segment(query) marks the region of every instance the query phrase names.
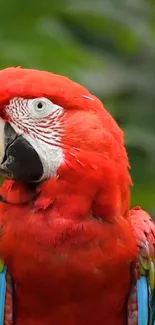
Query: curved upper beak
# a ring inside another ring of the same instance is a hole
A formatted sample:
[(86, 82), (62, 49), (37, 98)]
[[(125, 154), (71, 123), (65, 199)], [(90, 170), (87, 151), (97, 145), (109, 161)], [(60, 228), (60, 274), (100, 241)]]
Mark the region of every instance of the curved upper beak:
[(38, 181), (40, 180), (43, 174), (43, 167), (39, 156), (36, 151), (28, 141), (24, 137), (18, 129), (9, 123), (4, 121), (0, 118), (0, 174), (7, 178), (15, 179), (15, 180), (31, 182)]
[(13, 175), (12, 175), (11, 171), (7, 170), (6, 166), (5, 165), (6, 155), (7, 147), (14, 141), (17, 136), (16, 132), (12, 129), (12, 131), (11, 132), (7, 132), (6, 128), (7, 130), (8, 123), (7, 123), (0, 118), (0, 174), (8, 178), (12, 178)]

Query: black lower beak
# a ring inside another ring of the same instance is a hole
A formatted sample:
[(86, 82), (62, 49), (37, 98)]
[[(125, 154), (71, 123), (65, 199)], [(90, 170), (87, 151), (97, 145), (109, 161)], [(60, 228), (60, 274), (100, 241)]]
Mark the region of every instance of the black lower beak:
[(32, 146), (22, 135), (18, 135), (10, 124), (6, 123), (4, 127), (4, 149), (5, 151), (3, 159), (0, 166), (0, 172), (4, 177), (26, 182), (32, 182), (39, 181), (43, 174), (43, 167), (40, 158), (38, 154)]

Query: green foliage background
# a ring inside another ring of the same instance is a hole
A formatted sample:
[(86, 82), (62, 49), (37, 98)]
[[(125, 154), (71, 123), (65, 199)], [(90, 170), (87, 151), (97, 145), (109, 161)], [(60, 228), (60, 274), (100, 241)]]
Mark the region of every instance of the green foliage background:
[(130, 159), (134, 184), (132, 192), (132, 205), (141, 205), (155, 215), (155, 106), (155, 0), (57, 0), (30, 0), (25, 1), (15, 0), (0, 0), (0, 69), (9, 66), (19, 66), (46, 69), (57, 73), (64, 74), (83, 84), (103, 100), (105, 105), (119, 123), (126, 133), (126, 142)]

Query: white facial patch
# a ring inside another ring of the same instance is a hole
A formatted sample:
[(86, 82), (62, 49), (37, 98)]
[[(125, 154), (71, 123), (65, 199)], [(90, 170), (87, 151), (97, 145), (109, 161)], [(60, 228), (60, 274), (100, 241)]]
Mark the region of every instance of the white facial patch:
[(42, 163), (44, 172), (42, 179), (45, 179), (56, 175), (58, 169), (64, 160), (64, 155), (63, 150), (60, 145), (61, 143), (62, 126), (61, 125), (60, 118), (64, 112), (63, 108), (55, 104), (48, 99), (43, 97), (39, 98), (31, 99), (15, 98), (11, 100), (9, 104), (6, 108), (7, 112), (11, 118), (13, 128), (18, 130), (18, 134), (20, 133), (31, 145), (35, 149), (39, 156)]

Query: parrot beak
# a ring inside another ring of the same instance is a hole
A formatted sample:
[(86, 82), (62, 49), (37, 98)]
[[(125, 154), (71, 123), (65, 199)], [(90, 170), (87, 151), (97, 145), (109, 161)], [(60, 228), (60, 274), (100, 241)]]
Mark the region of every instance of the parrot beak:
[(0, 174), (6, 178), (13, 179), (20, 181), (31, 182), (35, 182), (40, 180), (43, 174), (43, 167), (39, 156), (35, 150), (32, 146), (24, 137), (19, 131), (18, 129), (9, 123), (4, 121), (0, 118)]

